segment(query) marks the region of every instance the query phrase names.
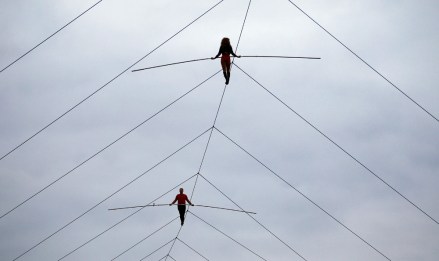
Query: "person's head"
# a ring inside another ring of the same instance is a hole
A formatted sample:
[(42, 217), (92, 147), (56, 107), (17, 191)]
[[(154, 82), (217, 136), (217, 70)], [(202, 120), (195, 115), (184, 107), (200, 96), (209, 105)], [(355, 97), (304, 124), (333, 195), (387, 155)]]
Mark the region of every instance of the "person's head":
[(221, 42), (221, 46), (230, 46), (230, 39), (226, 37), (224, 37)]
[(183, 195), (183, 190), (184, 192), (183, 188), (180, 188), (179, 190), (181, 195), (182, 193)]

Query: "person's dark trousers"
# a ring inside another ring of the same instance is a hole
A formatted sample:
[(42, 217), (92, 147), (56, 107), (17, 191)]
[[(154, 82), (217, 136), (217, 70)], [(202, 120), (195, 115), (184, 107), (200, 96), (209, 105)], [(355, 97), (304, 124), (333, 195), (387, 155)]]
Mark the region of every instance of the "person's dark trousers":
[(186, 210), (186, 205), (178, 205), (178, 210), (180, 215), (181, 225), (185, 224), (184, 223), (184, 219)]

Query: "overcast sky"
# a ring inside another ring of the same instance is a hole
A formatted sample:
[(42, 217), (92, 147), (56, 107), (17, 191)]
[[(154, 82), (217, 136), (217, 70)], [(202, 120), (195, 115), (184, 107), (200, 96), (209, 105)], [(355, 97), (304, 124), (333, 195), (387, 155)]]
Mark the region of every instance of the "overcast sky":
[[(439, 257), (439, 196), (439, 122), (417, 106), (325, 32), (287, 0), (252, 0), (239, 44), (236, 48), (249, 0), (225, 0), (168, 42), (164, 42), (220, 0), (178, 1), (104, 0), (73, 23), (0, 74), (0, 157), (5, 155), (101, 87), (106, 86), (0, 161), (0, 214), (9, 213), (0, 219), (0, 260), (13, 260), (52, 234), (58, 232), (17, 260), (58, 260), (133, 213), (137, 209), (112, 211), (107, 208), (171, 202), (182, 186), (195, 204), (239, 209), (231, 200), (246, 210), (257, 212), (253, 219), (242, 213), (197, 207), (192, 208), (173, 248), (168, 244), (144, 260), (158, 260), (170, 253), (168, 260), (205, 260), (183, 243), (185, 243), (210, 260), (260, 260), (249, 249), (267, 260), (321, 260), (402, 260), (433, 261)], [(394, 1), (366, 0), (308, 1), (292, 1), (434, 116), (439, 118), (439, 52), (439, 1)], [(4, 1), (0, 2), (0, 70), (6, 66), (94, 4), (95, 0), (68, 1), (64, 0)], [(178, 216), (176, 207), (147, 207), (69, 255), (63, 260), (111, 260)], [(243, 58), (235, 61), (242, 70), (232, 68), (231, 80), (226, 89), (210, 141), (209, 136), (225, 86), (221, 73), (209, 78), (220, 70), (220, 60), (198, 62), (132, 73), (130, 69), (214, 56), (223, 36), (228, 36), (237, 55), (281, 55), (322, 57), (318, 60)], [(140, 260), (177, 236), (181, 224), (176, 220), (123, 255), (117, 260)], [(112, 145), (105, 147), (207, 79), (209, 80)], [(144, 173), (141, 177), (81, 217), (88, 210)], [(243, 245), (239, 245), (200, 220), (206, 221)], [(226, 135), (256, 158), (251, 157), (219, 132)], [(292, 109), (328, 137), (328, 139), (295, 114)], [(255, 80), (278, 97), (283, 104), (260, 86)], [(172, 154), (198, 136), (188, 147)], [(303, 195), (278, 178), (276, 173)], [(151, 52), (134, 67), (129, 67)], [(329, 138), (347, 152), (330, 142)]]

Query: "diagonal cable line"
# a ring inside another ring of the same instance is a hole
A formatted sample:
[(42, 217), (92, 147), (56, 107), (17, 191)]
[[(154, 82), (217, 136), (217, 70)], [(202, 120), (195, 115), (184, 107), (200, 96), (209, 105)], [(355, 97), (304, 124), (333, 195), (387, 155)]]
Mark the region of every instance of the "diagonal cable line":
[[(213, 130), (213, 127), (212, 127), (211, 131), (210, 131), (207, 143), (203, 153), (202, 159), (198, 170), (198, 174), (201, 171), (205, 158), (211, 139)], [(216, 121), (220, 110), (225, 93), (227, 85), (225, 85), (220, 101), (218, 108), (216, 113), (214, 122), (212, 126), (214, 126), (215, 126)]]
[[(142, 207), (116, 223), (97, 235), (87, 241), (68, 253), (59, 259), (58, 260), (58, 261), (63, 259), (67, 257), (86, 245), (93, 241), (99, 237), (112, 229), (125, 221), (139, 212), (145, 208), (143, 207)], [(147, 204), (150, 204), (160, 199), (174, 190), (191, 179), (197, 175), (193, 175), (184, 181), (180, 183), (161, 195), (153, 200), (149, 203)]]
[[(175, 242), (175, 238), (172, 239), (166, 243), (162, 245), (158, 248), (149, 254), (139, 260), (141, 261), (147, 258), (163, 248), (164, 247), (169, 244), (173, 241)], [(160, 259), (161, 260), (164, 258)]]
[(70, 225), (81, 218), (88, 213), (104, 202), (118, 193), (137, 180), (148, 173), (155, 168), (180, 151), (189, 145), (210, 130), (210, 127), (209, 129), (205, 131), (194, 139), (187, 143), (171, 154), (140, 175), (135, 178), (102, 200), (74, 219), (69, 222), (65, 225), (54, 232), (50, 235), (46, 237), (36, 244), (29, 249), (22, 253), (21, 255), (14, 259), (15, 260), (21, 257), (40, 245), (44, 242)]
[(439, 119), (426, 109), (417, 102), (402, 90), (395, 84), (392, 82), (377, 70), (368, 63), (356, 53), (347, 46), (336, 37), (315, 20), (303, 10), (290, 0), (287, 0), (293, 5), (301, 12), (305, 15), (319, 27), (323, 30), (346, 49), (356, 57), (362, 62), (376, 73), (387, 82), (417, 106), (439, 123)]
[(170, 255), (168, 255), (166, 256), (161, 259), (160, 260), (164, 259), (168, 257), (175, 261), (178, 261)]
[[(177, 235), (172, 244), (165, 258), (165, 261), (166, 261), (169, 256), (170, 256), (170, 252), (171, 252), (175, 244), (176, 240), (176, 239), (179, 235), (182, 229), (182, 226), (180, 226), (179, 231), (178, 229)], [(188, 209), (185, 214), (185, 219), (187, 215), (187, 214), (189, 210), (190, 209)]]
[[(287, 247), (299, 257), (303, 260), (308, 261), (304, 257), (295, 250), (288, 244), (283, 240), (275, 234), (251, 215), (248, 213), (244, 213), (246, 214), (268, 232), (273, 236), (279, 241)], [(224, 196), (235, 205), (242, 210), (245, 210), (242, 208), (234, 201), (223, 192), (217, 187), (202, 175), (200, 173), (199, 175), (206, 181), (214, 188)]]
[(238, 38), (237, 44), (235, 50), (235, 52), (237, 52), (239, 45), (241, 39), (245, 24), (246, 24), (247, 18), (251, 4), (251, 0), (250, 0), (247, 8), (243, 23), (241, 29), (240, 34)]
[(106, 146), (83, 161), (67, 172), (50, 183), (14, 207), (5, 213), (0, 216), (0, 220), (1, 219), (15, 210), (36, 196), (56, 183), (80, 167), (104, 151), (113, 145), (127, 136), (134, 131), (165, 110), (202, 85), (219, 73), (221, 71), (217, 71), (216, 73), (212, 75), (202, 82), (173, 101), (136, 126), (128, 131)]
[(204, 259), (208, 261), (210, 260), (204, 256), (196, 250), (183, 241), (179, 238), (175, 238), (182, 243), (194, 252)]
[(360, 161), (350, 153), (333, 140), (314, 125), (293, 109), (278, 97), (260, 83), (254, 78), (237, 65), (235, 64), (238, 69), (240, 70), (256, 83), (287, 108), (310, 126), (343, 152), (352, 159), (360, 165), (366, 170), (389, 188), (395, 192), (407, 202), (413, 206), (438, 225), (439, 222), (430, 215), (416, 204), (410, 200), (395, 188), (392, 186), (377, 174)]
[(268, 260), (264, 258), (258, 254), (254, 251), (247, 247), (230, 236), (225, 233), (221, 230), (212, 225), (208, 222), (203, 219), (197, 215), (190, 211), (187, 212), (189, 213), (212, 228), (218, 232), (222, 234), (233, 241), (234, 242), (242, 247), (256, 256), (263, 260), (267, 260), (266, 261)]
[(244, 152), (260, 164), (279, 179), (290, 187), (311, 203), (318, 208), (335, 221), (339, 224), (370, 247), (378, 253), (387, 259), (390, 260), (390, 258), (389, 258), (376, 248), (347, 226), (314, 201), (298, 189), (292, 185), (278, 174), (261, 161), (248, 151), (245, 149), (235, 141), (225, 134), (220, 130), (216, 128), (215, 129), (227, 139)]
[(115, 260), (135, 247), (147, 239), (163, 229), (173, 222), (179, 218), (180, 217), (175, 217), (175, 218), (171, 220), (161, 227), (150, 234), (139, 241), (135, 244), (124, 251), (112, 259), (111, 260), (111, 261)]
[(33, 51), (44, 43), (51, 38), (64, 29), (82, 16), (99, 4), (104, 0), (100, 0), (94, 4), (77, 16), (72, 20), (53, 33), (42, 41), (29, 50), (19, 57), (17, 58), (2, 69), (0, 70), (0, 74), (13, 65), (20, 60)]
[(93, 96), (104, 88), (122, 75), (143, 60), (162, 46), (179, 34), (206, 14), (217, 6), (225, 0), (221, 0), (216, 4), (195, 19), (170, 37), (144, 56), (131, 65), (109, 81), (76, 104), (44, 127), (25, 140), (14, 148), (1, 157), (0, 156), (0, 161), (12, 153), (26, 143), (42, 132), (49, 127), (79, 106), (84, 102)]

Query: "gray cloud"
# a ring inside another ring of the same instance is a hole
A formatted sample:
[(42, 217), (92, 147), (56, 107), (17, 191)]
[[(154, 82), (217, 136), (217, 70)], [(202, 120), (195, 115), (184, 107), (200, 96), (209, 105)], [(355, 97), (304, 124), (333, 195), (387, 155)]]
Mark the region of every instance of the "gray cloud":
[[(236, 59), (239, 66), (360, 161), (437, 220), (439, 216), (438, 199), (438, 124), (314, 24), (286, 0), (256, 1), (252, 3), (237, 53), (244, 55), (286, 55), (323, 57), (317, 61), (306, 60)], [(437, 245), (439, 234), (438, 225), (404, 200), (271, 96), (235, 67), (215, 125), (292, 185), (393, 260), (436, 260), (439, 256)], [(134, 63), (217, 2), (215, 1), (150, 2), (131, 0), (122, 2), (105, 1), (14, 65), (0, 74), (0, 111), (0, 154), (3, 155)], [(212, 126), (224, 86), (223, 75), (219, 74), (31, 200), (0, 220), (0, 259), (10, 261), (161, 161), (182, 146)], [(0, 162), (0, 214), (6, 212), (76, 166), (219, 70), (219, 61), (215, 60), (124, 74), (80, 106)], [(368, 62), (437, 117), (439, 113), (437, 81), (437, 3), (433, 1), (390, 3), (379, 2), (317, 1), (297, 4)], [(200, 173), (242, 207), (259, 213), (254, 217), (308, 260), (383, 260), (385, 259), (217, 132), (213, 133)], [(107, 211), (112, 207), (146, 204), (198, 172), (208, 137), (207, 133), (123, 190), (24, 256), (19, 260), (47, 260), (58, 259), (135, 211)], [(38, 3), (4, 2), (0, 8), (0, 64), (2, 68), (91, 5), (93, 1), (46, 1)], [(224, 1), (218, 7), (136, 65), (132, 69), (216, 55), (221, 37), (228, 36), (236, 47), (248, 1)], [(64, 260), (110, 260), (178, 215), (173, 207), (145, 209), (72, 254)], [(269, 260), (302, 260), (245, 214), (193, 207), (194, 213)], [(189, 215), (179, 237), (211, 260), (256, 260), (255, 256), (193, 216)], [(180, 224), (174, 222), (124, 255), (119, 260), (139, 260), (176, 236)], [(195, 188), (193, 203), (238, 208), (200, 177)], [(181, 242), (177, 242), (171, 253), (176, 260), (203, 260)], [(176, 189), (154, 203), (170, 203), (177, 193)], [(149, 258), (156, 261), (167, 254), (169, 245)], [(190, 195), (196, 180), (192, 178), (182, 185)]]

